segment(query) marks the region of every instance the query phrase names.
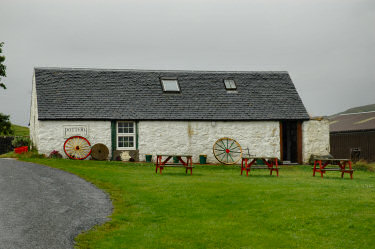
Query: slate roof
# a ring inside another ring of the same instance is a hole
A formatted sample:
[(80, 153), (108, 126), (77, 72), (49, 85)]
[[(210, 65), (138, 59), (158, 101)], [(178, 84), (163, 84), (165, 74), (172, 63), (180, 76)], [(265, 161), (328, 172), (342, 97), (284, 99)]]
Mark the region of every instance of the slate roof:
[[(35, 76), (39, 119), (43, 120), (174, 120), (263, 120), (308, 120), (309, 116), (287, 72), (236, 72), (214, 71), (172, 71), (128, 70), (84, 69), (59, 68), (35, 68)], [(159, 78), (168, 78), (177, 76), (181, 92), (177, 94), (163, 93)], [(223, 79), (234, 79), (237, 86), (237, 93), (226, 91)]]
[(375, 130), (375, 112), (366, 112), (362, 113), (344, 114), (343, 114), (335, 116), (330, 118), (330, 132), (339, 132), (356, 131), (371, 130)]

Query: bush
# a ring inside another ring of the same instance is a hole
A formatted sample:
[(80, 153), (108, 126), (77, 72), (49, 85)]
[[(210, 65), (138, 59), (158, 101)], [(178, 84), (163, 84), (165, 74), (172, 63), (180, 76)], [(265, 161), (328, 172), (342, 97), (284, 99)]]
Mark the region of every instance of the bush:
[(62, 156), (58, 151), (54, 150), (49, 154), (48, 158), (50, 158), (61, 159), (62, 157)]
[(363, 171), (368, 171), (375, 172), (375, 166), (373, 163), (372, 165), (367, 163), (368, 162), (364, 160), (360, 160), (354, 164), (353, 165), (353, 169)]
[(15, 148), (25, 146), (31, 147), (30, 146), (31, 143), (29, 137), (15, 137), (12, 142), (12, 146)]
[(12, 125), (9, 119), (9, 117), (11, 116), (0, 113), (0, 135), (4, 135), (6, 136), (15, 134), (11, 127)]

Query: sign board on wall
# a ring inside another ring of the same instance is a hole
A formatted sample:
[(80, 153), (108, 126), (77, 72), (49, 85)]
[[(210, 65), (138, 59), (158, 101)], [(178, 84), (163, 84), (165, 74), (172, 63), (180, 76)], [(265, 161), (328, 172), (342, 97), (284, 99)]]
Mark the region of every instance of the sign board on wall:
[(64, 138), (68, 138), (72, 136), (78, 136), (87, 137), (88, 135), (88, 126), (86, 125), (67, 125), (63, 127), (64, 129)]

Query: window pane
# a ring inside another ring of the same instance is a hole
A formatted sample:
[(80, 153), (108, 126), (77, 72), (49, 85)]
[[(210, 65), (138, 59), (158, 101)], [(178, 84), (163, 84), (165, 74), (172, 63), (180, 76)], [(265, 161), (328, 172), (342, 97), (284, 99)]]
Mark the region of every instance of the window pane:
[(118, 147), (125, 148), (130, 148), (134, 147), (134, 136), (118, 136)]
[(118, 139), (118, 147), (124, 147), (124, 137), (119, 136)]
[(119, 134), (134, 133), (134, 122), (118, 122), (118, 132)]
[(169, 91), (178, 92), (180, 91), (178, 84), (177, 79), (163, 79), (162, 82), (163, 86), (163, 90), (165, 91)]
[(224, 80), (225, 85), (226, 89), (236, 89), (236, 86), (234, 80)]
[(122, 122), (118, 122), (118, 133), (123, 133), (123, 123)]

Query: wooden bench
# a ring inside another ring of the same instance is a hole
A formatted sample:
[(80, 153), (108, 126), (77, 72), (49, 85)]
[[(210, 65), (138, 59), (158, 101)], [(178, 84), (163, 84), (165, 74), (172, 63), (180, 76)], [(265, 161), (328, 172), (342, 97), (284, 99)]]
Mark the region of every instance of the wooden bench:
[[(246, 175), (248, 176), (248, 174), (251, 170), (252, 169), (265, 169), (270, 170), (270, 175), (272, 175), (272, 171), (276, 171), (278, 177), (279, 176), (278, 159), (277, 157), (268, 157), (262, 156), (260, 157), (242, 157), (241, 168), (241, 176), (243, 173), (243, 171), (246, 171)], [(263, 166), (253, 166), (257, 160), (262, 160), (265, 165)]]
[[(192, 156), (190, 155), (157, 155), (157, 157), (155, 165), (156, 167), (155, 171), (157, 174), (158, 168), (161, 175), (162, 174), (162, 170), (167, 167), (181, 167), (186, 169), (185, 173), (187, 174), (188, 170), (190, 170), (190, 174), (192, 175), (192, 170), (194, 167), (192, 164)], [(179, 162), (180, 163), (168, 163), (169, 160), (174, 157), (177, 158)], [(163, 157), (167, 157), (166, 158), (163, 162)], [(183, 158), (186, 158), (186, 161), (183, 160)]]
[[(344, 176), (344, 172), (350, 174), (350, 178), (353, 179), (353, 174), (354, 170), (352, 168), (352, 164), (351, 160), (347, 159), (333, 159), (317, 158), (314, 160), (313, 175), (314, 177), (316, 172), (320, 173), (322, 178), (323, 178), (323, 174), (324, 174), (328, 171), (336, 171), (341, 172), (341, 178), (345, 177)], [(329, 165), (337, 166), (339, 167), (326, 167)], [(348, 164), (349, 168), (345, 168)], [(319, 168), (316, 167), (319, 165)]]

